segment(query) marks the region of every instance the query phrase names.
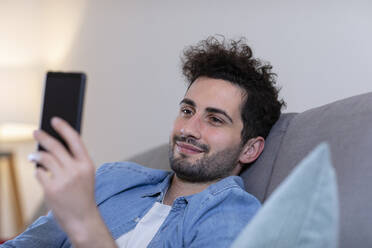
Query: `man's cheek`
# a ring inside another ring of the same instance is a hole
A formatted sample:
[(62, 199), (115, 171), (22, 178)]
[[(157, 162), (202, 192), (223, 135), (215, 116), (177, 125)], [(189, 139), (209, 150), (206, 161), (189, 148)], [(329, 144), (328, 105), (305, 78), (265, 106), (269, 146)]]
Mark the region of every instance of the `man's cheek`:
[[(230, 135), (223, 133), (217, 132), (213, 131), (215, 132), (209, 132), (207, 143), (210, 145), (211, 149), (216, 150), (216, 151), (223, 150), (227, 147), (231, 146), (231, 145), (236, 143), (235, 141), (234, 143), (234, 138)], [(238, 140), (237, 142), (241, 139)]]
[(173, 124), (173, 128), (172, 133), (173, 135), (179, 133), (182, 128), (182, 122), (183, 124), (182, 119), (179, 118), (181, 117), (177, 117), (174, 121)]

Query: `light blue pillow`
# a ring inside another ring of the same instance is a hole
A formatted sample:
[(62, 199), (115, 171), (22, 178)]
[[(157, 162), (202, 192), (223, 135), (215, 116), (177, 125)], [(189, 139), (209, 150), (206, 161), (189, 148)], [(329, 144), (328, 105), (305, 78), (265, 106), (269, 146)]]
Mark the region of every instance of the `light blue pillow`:
[(323, 143), (316, 148), (304, 159), (300, 163), (271, 195), (257, 214), (252, 220), (243, 230), (230, 248), (306, 248), (338, 248), (339, 212), (337, 186), (335, 172), (331, 164), (328, 145)]

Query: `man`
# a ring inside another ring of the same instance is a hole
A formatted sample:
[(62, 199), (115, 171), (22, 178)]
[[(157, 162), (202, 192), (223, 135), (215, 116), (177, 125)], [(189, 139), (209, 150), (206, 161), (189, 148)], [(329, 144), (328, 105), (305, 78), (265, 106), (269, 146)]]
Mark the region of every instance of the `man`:
[(263, 65), (256, 59), (252, 58), (251, 50), (242, 40), (229, 42), (211, 37), (185, 50), (183, 60), (183, 72), (189, 84), (185, 95), (180, 104), (180, 110), (170, 137), (169, 155), (170, 163), (173, 173), (146, 168), (132, 163), (105, 164), (98, 169), (94, 178), (94, 166), (77, 133), (62, 120), (57, 118), (52, 118), (52, 125), (66, 141), (70, 148), (71, 154), (57, 141), (40, 130), (34, 133), (35, 139), (48, 151), (33, 153), (30, 160), (43, 165), (45, 169), (36, 168), (36, 176), (44, 190), (46, 199), (52, 211), (48, 216), (41, 217), (17, 238), (4, 244), (4, 247), (71, 247), (117, 247), (199, 247), (228, 247), (240, 231), (253, 216), (260, 206), (258, 200), (243, 189), (242, 179), (237, 176), (245, 165), (254, 162), (264, 149), (264, 140), (272, 126), (279, 117), (283, 101), (278, 101), (278, 91), (274, 86), (273, 76), (270, 72), (271, 67)]

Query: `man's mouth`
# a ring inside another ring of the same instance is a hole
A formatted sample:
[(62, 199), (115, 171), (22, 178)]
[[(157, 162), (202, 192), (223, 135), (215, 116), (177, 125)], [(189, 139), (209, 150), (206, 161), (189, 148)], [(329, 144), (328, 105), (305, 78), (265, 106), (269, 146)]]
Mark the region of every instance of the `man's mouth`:
[(192, 155), (197, 154), (204, 152), (205, 151), (200, 148), (193, 145), (182, 142), (177, 141), (175, 144), (177, 151), (180, 153)]

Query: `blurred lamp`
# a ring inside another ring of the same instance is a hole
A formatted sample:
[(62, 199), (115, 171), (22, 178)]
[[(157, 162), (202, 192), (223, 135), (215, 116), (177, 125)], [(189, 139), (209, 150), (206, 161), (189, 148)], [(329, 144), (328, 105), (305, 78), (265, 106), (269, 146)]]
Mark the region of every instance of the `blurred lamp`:
[(8, 142), (12, 142), (28, 140), (32, 139), (32, 132), (36, 129), (36, 125), (30, 124), (5, 122), (6, 123), (0, 124), (0, 141), (3, 143)]

